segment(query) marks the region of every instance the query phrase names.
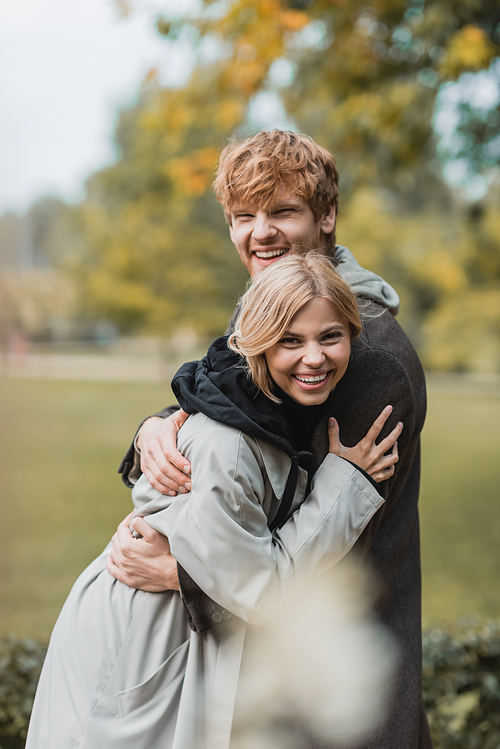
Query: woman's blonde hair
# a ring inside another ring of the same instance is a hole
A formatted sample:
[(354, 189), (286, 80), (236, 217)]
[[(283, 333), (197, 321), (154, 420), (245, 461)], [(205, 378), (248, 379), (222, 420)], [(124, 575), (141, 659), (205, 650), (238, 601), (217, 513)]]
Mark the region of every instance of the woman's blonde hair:
[(228, 339), (228, 346), (246, 359), (250, 375), (256, 386), (275, 402), (281, 402), (272, 392), (273, 383), (266, 362), (265, 351), (277, 343), (284, 334), (295, 314), (308, 302), (315, 298), (326, 298), (347, 321), (351, 340), (358, 336), (362, 327), (355, 296), (349, 287), (336, 272), (329, 258), (316, 252), (301, 254), (295, 252), (274, 263), (254, 279), (241, 300), (241, 311), (237, 319), (235, 329)]

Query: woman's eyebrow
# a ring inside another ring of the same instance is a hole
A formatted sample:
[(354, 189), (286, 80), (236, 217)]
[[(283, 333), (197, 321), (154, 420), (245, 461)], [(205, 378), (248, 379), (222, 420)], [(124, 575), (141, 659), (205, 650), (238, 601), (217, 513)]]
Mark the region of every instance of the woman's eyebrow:
[[(338, 330), (344, 330), (345, 326), (341, 323), (333, 323), (329, 324), (320, 330), (320, 336), (328, 332)], [(303, 334), (297, 333), (290, 329), (287, 329), (283, 332), (282, 337), (294, 337), (298, 338), (303, 337)]]

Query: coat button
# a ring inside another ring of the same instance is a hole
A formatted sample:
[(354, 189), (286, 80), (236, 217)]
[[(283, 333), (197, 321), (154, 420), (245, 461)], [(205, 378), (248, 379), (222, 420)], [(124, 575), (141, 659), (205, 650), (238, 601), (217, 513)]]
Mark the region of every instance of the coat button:
[(222, 618), (221, 614), (217, 611), (212, 614), (212, 619), (215, 623), (219, 623), (222, 619)]
[(225, 620), (229, 620), (231, 617), (232, 616), (230, 612), (226, 610), (222, 610), (221, 615), (222, 613), (222, 618)]

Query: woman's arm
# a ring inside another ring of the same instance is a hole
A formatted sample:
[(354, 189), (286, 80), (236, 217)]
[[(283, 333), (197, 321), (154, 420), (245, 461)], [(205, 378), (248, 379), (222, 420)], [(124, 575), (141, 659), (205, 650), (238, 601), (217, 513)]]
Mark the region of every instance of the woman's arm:
[[(314, 476), (310, 495), (282, 529), (270, 533), (263, 505), (265, 498), (265, 447), (235, 430), (207, 420), (191, 444), (190, 457), (196, 467), (191, 493), (177, 498), (169, 508), (145, 518), (150, 525), (168, 536), (173, 555), (206, 594), (225, 608), (251, 623), (260, 623), (277, 614), (314, 579), (338, 562), (350, 550), (368, 522), (384, 502), (370, 481), (352, 465), (334, 454), (329, 454)], [(289, 460), (283, 455), (283, 471), (288, 472)]]

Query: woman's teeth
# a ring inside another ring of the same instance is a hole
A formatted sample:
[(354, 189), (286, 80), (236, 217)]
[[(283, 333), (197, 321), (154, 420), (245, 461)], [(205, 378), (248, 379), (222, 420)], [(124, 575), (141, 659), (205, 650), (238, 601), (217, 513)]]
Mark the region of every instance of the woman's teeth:
[(310, 384), (315, 383), (317, 383), (323, 381), (328, 375), (328, 373), (325, 374), (316, 376), (300, 376), (294, 375), (295, 378), (302, 382)]
[(288, 250), (288, 248), (284, 248), (286, 249), (281, 249), (265, 252), (261, 251), (257, 252), (255, 252), (256, 256), (260, 259), (271, 259), (269, 258), (280, 256), (285, 254)]

